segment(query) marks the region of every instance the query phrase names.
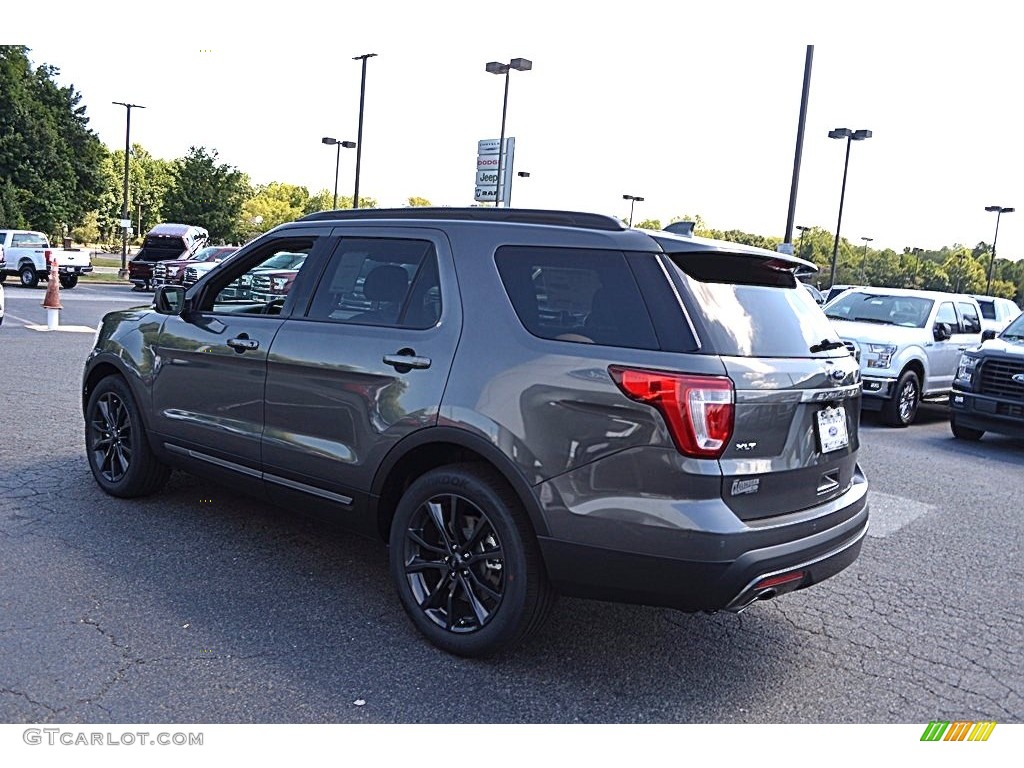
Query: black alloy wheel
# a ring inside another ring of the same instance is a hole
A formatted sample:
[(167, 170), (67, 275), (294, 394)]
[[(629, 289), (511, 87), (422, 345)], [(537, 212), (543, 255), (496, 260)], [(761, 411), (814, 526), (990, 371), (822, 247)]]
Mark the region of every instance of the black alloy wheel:
[(414, 598), (426, 617), (439, 627), (454, 633), (473, 632), (487, 625), (501, 604), (505, 589), (503, 552), (493, 524), (485, 512), (471, 501), (455, 493), (433, 496), (419, 506), (407, 527), (403, 557), (405, 575)]
[(92, 390), (86, 409), (85, 431), (86, 451), (94, 478), (106, 493), (118, 497), (131, 498), (149, 495), (160, 489), (169, 477), (170, 469), (157, 459), (150, 447), (142, 418), (127, 382), (119, 376), (108, 376), (98, 382)]
[(134, 439), (127, 407), (117, 392), (109, 391), (99, 397), (91, 414), (90, 425), (90, 433), (91, 461), (105, 480), (111, 483), (118, 483), (122, 481), (130, 468)]
[(535, 535), (519, 497), (493, 468), (482, 464), (460, 464), (431, 469), (411, 484), (399, 501), (390, 532), (391, 573), (404, 608), (417, 629), (439, 648), (457, 655), (471, 657), (491, 655), (524, 639), (543, 623), (555, 595), (548, 584)]

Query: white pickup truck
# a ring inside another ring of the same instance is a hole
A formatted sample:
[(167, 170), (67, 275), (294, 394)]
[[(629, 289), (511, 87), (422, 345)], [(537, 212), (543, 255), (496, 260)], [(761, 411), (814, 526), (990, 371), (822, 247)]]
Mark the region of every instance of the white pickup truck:
[(93, 271), (89, 252), (81, 250), (63, 250), (52, 247), (46, 235), (40, 232), (23, 230), (0, 230), (0, 244), (5, 255), (6, 266), (0, 269), (0, 284), (9, 276), (17, 276), (22, 287), (35, 287), (41, 280), (49, 280), (50, 260), (55, 257), (58, 264), (58, 276), (62, 287), (68, 289), (73, 288), (77, 283), (80, 275)]

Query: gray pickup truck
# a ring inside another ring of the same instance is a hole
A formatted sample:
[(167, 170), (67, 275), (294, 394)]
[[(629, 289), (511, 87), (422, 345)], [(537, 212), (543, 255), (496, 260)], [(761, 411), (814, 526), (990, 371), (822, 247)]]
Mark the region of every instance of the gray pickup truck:
[(40, 280), (49, 280), (50, 261), (53, 257), (57, 258), (60, 284), (65, 289), (73, 288), (78, 282), (79, 276), (93, 271), (89, 252), (81, 250), (61, 250), (51, 246), (48, 238), (43, 232), (23, 230), (0, 230), (0, 243), (6, 259), (6, 265), (0, 266), (0, 283), (10, 276), (17, 276), (21, 285), (29, 288), (36, 287)]
[(884, 423), (903, 428), (914, 422), (921, 399), (949, 397), (961, 353), (981, 340), (981, 314), (976, 300), (969, 295), (927, 291), (866, 287), (850, 289), (824, 307), (825, 314), (831, 320), (838, 335), (860, 360), (863, 389), (862, 408), (881, 411)]

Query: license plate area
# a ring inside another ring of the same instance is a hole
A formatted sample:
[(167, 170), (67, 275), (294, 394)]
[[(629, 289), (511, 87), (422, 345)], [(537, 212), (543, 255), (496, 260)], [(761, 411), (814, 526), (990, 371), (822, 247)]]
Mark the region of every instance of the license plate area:
[(816, 417), (817, 432), (822, 453), (827, 453), (847, 447), (849, 443), (849, 438), (846, 418), (845, 407), (841, 406), (827, 407), (817, 412)]

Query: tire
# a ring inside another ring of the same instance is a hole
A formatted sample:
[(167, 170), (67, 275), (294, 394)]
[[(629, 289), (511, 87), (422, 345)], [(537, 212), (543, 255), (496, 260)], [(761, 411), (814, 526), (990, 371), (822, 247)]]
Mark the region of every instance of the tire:
[(951, 416), (951, 430), (955, 438), (975, 442), (979, 441), (984, 434), (984, 430), (974, 429), (957, 424), (955, 417)]
[(417, 629), (436, 646), (457, 656), (476, 657), (491, 655), (524, 639), (541, 625), (550, 610), (554, 595), (547, 581), (535, 536), (518, 497), (497, 472), (483, 464), (460, 464), (431, 470), (416, 480), (405, 492), (397, 507), (390, 534), (390, 568), (402, 605)]
[(60, 276), (59, 279), (61, 287), (65, 289), (71, 289), (75, 287), (79, 280), (78, 275), (72, 275)]
[(86, 409), (85, 436), (88, 460), (95, 479), (102, 489), (110, 495), (123, 498), (132, 498), (150, 495), (160, 489), (169, 477), (170, 469), (156, 458), (149, 445), (143, 420), (126, 381), (118, 376), (109, 376), (98, 383), (91, 394)]
[(921, 390), (919, 378), (913, 370), (908, 370), (903, 372), (898, 381), (894, 390), (893, 397), (884, 403), (882, 409), (882, 420), (891, 427), (907, 427), (914, 421), (921, 399)]
[(19, 278), (21, 286), (27, 288), (35, 288), (38, 284), (39, 280), (39, 276), (34, 267), (30, 264), (24, 264), (19, 270)]

